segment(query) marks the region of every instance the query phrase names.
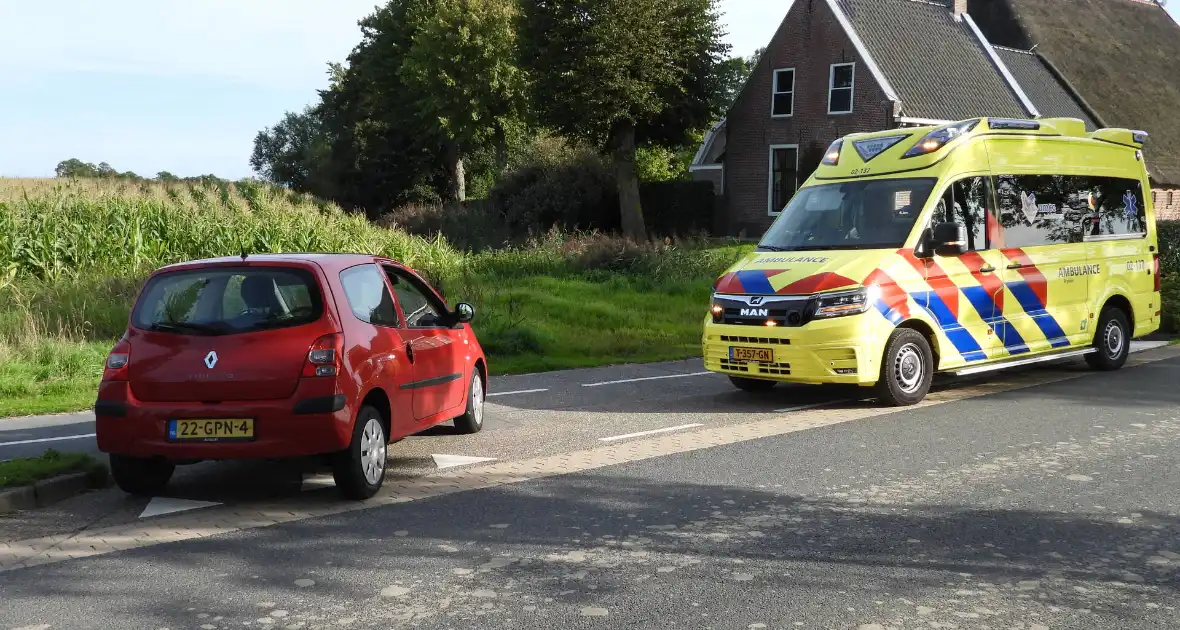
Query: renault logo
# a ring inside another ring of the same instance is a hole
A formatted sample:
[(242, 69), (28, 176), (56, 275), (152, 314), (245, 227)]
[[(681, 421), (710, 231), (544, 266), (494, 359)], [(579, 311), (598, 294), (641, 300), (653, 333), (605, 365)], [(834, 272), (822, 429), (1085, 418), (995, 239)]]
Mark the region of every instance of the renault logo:
[(214, 351), (210, 351), (206, 356), (204, 360), (205, 365), (210, 369), (214, 368), (218, 361), (218, 354)]

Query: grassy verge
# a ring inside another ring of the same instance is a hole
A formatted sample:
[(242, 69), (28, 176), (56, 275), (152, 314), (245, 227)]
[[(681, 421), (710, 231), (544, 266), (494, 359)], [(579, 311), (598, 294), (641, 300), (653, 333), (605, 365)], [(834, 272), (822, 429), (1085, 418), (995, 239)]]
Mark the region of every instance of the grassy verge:
[(74, 453), (64, 454), (50, 449), (38, 458), (20, 458), (0, 462), (0, 489), (30, 485), (38, 481), (69, 473), (86, 472), (91, 476), (93, 485), (100, 486), (106, 477), (106, 468), (89, 455)]

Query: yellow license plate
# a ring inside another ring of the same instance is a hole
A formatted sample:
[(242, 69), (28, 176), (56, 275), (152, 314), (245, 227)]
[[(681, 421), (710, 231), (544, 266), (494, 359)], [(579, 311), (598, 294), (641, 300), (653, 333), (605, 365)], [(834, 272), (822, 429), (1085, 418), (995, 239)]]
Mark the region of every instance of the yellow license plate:
[(736, 361), (740, 361), (762, 363), (774, 363), (774, 354), (773, 349), (765, 348), (737, 347), (730, 347), (730, 359)]
[(176, 441), (221, 441), (250, 440), (254, 438), (254, 419), (180, 419), (168, 421), (168, 439)]

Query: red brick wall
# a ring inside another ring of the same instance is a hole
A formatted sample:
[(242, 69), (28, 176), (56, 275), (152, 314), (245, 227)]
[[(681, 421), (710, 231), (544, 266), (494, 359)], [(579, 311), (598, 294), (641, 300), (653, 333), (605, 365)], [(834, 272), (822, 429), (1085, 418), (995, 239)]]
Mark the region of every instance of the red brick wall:
[(1169, 221), (1180, 220), (1180, 189), (1176, 188), (1152, 188), (1153, 202), (1155, 210), (1155, 216), (1157, 221)]
[[(748, 236), (760, 236), (775, 218), (768, 215), (769, 146), (780, 144), (799, 144), (800, 162), (799, 184), (809, 176), (808, 161), (813, 169), (819, 156), (834, 139), (850, 133), (882, 130), (893, 126), (892, 107), (824, 0), (796, 0), (741, 94), (728, 114), (725, 163), (726, 231), (734, 236), (745, 230)], [(855, 62), (853, 114), (827, 115), (829, 70), (830, 64)], [(774, 70), (794, 67), (796, 74), (793, 118), (771, 118), (772, 85)]]

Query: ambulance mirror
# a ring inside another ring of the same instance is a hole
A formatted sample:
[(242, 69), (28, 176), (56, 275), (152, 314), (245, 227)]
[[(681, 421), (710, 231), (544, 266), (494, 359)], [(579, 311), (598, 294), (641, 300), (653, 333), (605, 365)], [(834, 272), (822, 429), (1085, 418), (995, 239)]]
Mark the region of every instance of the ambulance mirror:
[(934, 252), (941, 256), (958, 256), (966, 252), (967, 244), (967, 234), (966, 227), (960, 222), (943, 222), (935, 225), (932, 231), (932, 241)]

